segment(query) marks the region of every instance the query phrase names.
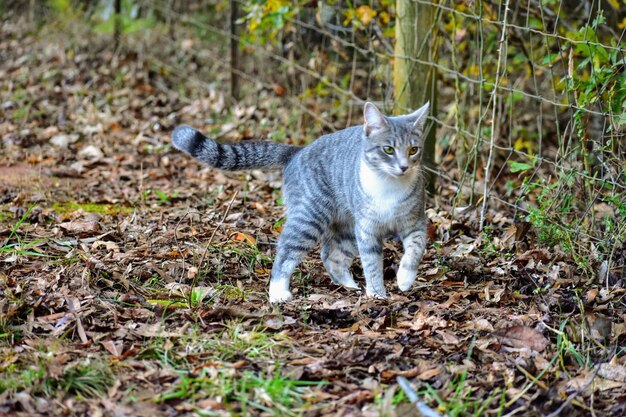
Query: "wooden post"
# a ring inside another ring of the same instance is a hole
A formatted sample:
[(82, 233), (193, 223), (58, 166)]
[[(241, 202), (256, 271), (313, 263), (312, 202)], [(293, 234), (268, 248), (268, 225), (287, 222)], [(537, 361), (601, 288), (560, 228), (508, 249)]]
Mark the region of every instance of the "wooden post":
[(237, 33), (238, 5), (236, 0), (230, 0), (230, 78), (231, 96), (233, 99), (238, 101), (240, 98), (239, 71), (239, 41)]
[(114, 51), (117, 51), (119, 47), (121, 34), (122, 16), (122, 4), (121, 0), (114, 0), (114, 32), (113, 36), (114, 38)]
[[(427, 63), (436, 62), (437, 56), (435, 38), (436, 34), (435, 15), (435, 6), (429, 2), (418, 2), (414, 0), (396, 0), (396, 9), (397, 13), (394, 67), (393, 75), (394, 81), (395, 113), (405, 113), (416, 109), (430, 100), (430, 114), (435, 114), (437, 106), (436, 99), (436, 70)], [(436, 130), (434, 124), (428, 123), (431, 127), (424, 146), (423, 162), (426, 168), (427, 191), (434, 193), (435, 169), (435, 161), (434, 154), (435, 148)]]

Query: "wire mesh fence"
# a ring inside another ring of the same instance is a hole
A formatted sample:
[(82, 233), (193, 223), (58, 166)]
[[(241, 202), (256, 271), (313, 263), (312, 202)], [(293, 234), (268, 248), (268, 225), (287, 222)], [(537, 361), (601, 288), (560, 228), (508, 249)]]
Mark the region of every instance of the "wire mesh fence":
[[(472, 213), (467, 220), (488, 229), (499, 223), (499, 212), (512, 213), (513, 225), (529, 225), (546, 247), (557, 247), (574, 258), (581, 270), (611, 285), (623, 275), (626, 233), (626, 71), (624, 32), (626, 24), (626, 3), (615, 0), (444, 1), (412, 0), (415, 5), (432, 8), (432, 18), (422, 48), (428, 48), (428, 59), (399, 55), (395, 48), (396, 2), (381, 0), (365, 2), (265, 1), (194, 1), (160, 0), (153, 2), (121, 2), (119, 15), (111, 14), (118, 1), (77, 3), (85, 14), (97, 15), (102, 22), (119, 19), (121, 48), (132, 34), (147, 28), (161, 30), (159, 41), (181, 45), (176, 55), (155, 57), (163, 68), (197, 85), (196, 95), (209, 94), (207, 86), (230, 78), (231, 88), (245, 100), (260, 93), (277, 98), (275, 112), (295, 115), (283, 117), (285, 134), (274, 139), (302, 142), (329, 131), (360, 123), (362, 104), (369, 99), (389, 113), (410, 110), (396, 106), (393, 72), (399, 58), (427, 67), (436, 73), (434, 90), (438, 104), (431, 120), (436, 133), (437, 200), (453, 207), (452, 213)], [(34, 16), (45, 16), (52, 6), (48, 3), (23, 6)]]

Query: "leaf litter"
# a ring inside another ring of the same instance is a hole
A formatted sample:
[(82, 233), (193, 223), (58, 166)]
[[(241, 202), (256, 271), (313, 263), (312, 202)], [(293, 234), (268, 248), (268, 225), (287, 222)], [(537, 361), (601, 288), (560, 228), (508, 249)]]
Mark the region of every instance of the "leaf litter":
[[(198, 91), (185, 72), (167, 72), (162, 64), (177, 45), (162, 38), (164, 50), (140, 59), (128, 49), (114, 55), (106, 48), (89, 48), (79, 42), (71, 56), (49, 44), (53, 38), (39, 38), (13, 22), (3, 22), (0, 49), (3, 56), (0, 100), (8, 111), (0, 121), (2, 164), (0, 168), (0, 338), (0, 413), (7, 415), (231, 415), (382, 416), (415, 414), (395, 384), (398, 376), (410, 379), (421, 401), (443, 415), (462, 405), (462, 416), (483, 409), (485, 414), (546, 415), (562, 407), (568, 415), (619, 415), (626, 407), (624, 289), (590, 282), (558, 248), (540, 247), (529, 224), (516, 222), (508, 207), (493, 207), (494, 239), (479, 234), (473, 207), (455, 211), (448, 203), (452, 191), (443, 185), (429, 212), (431, 241), (414, 290), (402, 295), (392, 282), (401, 249), (393, 242), (385, 246), (385, 270), (391, 293), (389, 300), (369, 300), (361, 293), (333, 287), (316, 254), (312, 254), (293, 279), (295, 300), (282, 306), (269, 306), (266, 293), (272, 259), (283, 213), (279, 195), (280, 177), (273, 172), (224, 173), (200, 166), (171, 148), (169, 134), (176, 124), (185, 122), (214, 133), (224, 140), (245, 140), (269, 134), (267, 119), (275, 130), (287, 122), (273, 109), (286, 105), (281, 95), (251, 94), (239, 104), (229, 107), (227, 96), (217, 86)], [(37, 112), (25, 119), (14, 117), (15, 89), (27, 90)], [(115, 82), (116, 74), (124, 74), (122, 85)], [(187, 50), (185, 60), (193, 60), (193, 50)]]

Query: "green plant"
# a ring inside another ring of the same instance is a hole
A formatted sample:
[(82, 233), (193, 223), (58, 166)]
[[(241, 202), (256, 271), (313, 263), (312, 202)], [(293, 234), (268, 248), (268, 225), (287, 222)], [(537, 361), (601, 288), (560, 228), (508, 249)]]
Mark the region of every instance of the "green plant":
[(97, 397), (105, 394), (108, 388), (113, 384), (114, 378), (110, 368), (102, 364), (93, 364), (85, 363), (68, 367), (64, 372), (60, 380), (55, 383), (56, 386), (66, 392), (81, 396), (87, 398)]
[(190, 352), (194, 352), (208, 354), (217, 360), (228, 361), (234, 360), (237, 358), (271, 358), (275, 357), (287, 339), (286, 334), (282, 333), (275, 334), (266, 331), (260, 327), (256, 327), (251, 329), (247, 329), (240, 323), (236, 321), (232, 321), (227, 324), (225, 329), (216, 335), (209, 338), (199, 338), (195, 336), (187, 341), (187, 348)]
[(170, 205), (171, 203), (171, 198), (176, 196), (169, 196), (161, 190), (156, 189), (151, 191), (159, 198), (160, 202), (160, 204), (166, 205)]
[[(281, 375), (280, 367), (276, 366), (274, 372), (263, 375), (248, 371), (241, 373), (233, 373), (223, 367), (204, 367), (198, 372), (181, 372), (178, 380), (174, 387), (156, 400), (160, 402), (176, 399), (183, 399), (187, 401), (192, 401), (204, 398), (218, 398), (232, 412), (236, 412), (241, 415), (246, 415), (250, 412), (257, 412), (261, 411), (277, 416), (296, 416), (302, 413), (297, 409), (305, 404), (305, 395), (309, 392), (309, 387), (321, 385), (325, 382), (301, 381), (292, 379), (288, 376)], [(196, 411), (201, 413), (201, 409)]]
[[(30, 206), (27, 210), (21, 217), (16, 224), (12, 227), (8, 237), (4, 244), (0, 248), (0, 253), (7, 252), (16, 255), (42, 257), (48, 257), (49, 255), (29, 250), (44, 241), (40, 239), (28, 242), (25, 242), (17, 233), (21, 225), (23, 224), (30, 214), (34, 206)], [(11, 243), (12, 238), (15, 238), (17, 242)]]
[(0, 394), (6, 391), (15, 392), (27, 389), (34, 395), (52, 396), (57, 391), (86, 398), (91, 398), (103, 395), (114, 382), (114, 375), (107, 363), (99, 362), (87, 362), (71, 364), (64, 368), (61, 374), (57, 376), (50, 375), (47, 369), (47, 360), (52, 362), (53, 358), (39, 359), (37, 364), (20, 369), (19, 365), (13, 365), (3, 371), (3, 376), (0, 380)]

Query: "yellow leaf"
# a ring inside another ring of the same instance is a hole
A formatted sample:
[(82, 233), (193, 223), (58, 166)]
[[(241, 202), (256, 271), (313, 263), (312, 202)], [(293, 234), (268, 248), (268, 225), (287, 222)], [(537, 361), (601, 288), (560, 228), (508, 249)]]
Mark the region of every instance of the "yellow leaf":
[(612, 9), (618, 10), (620, 9), (620, 5), (618, 0), (608, 0), (608, 3), (614, 8)]
[(479, 66), (475, 65), (471, 65), (466, 71), (466, 74), (469, 75), (474, 76), (478, 76), (480, 71), (478, 70), (480, 70)]
[(514, 149), (518, 151), (525, 151), (530, 155), (534, 154), (533, 153), (533, 143), (530, 141), (525, 139), (525, 138), (521, 136), (516, 139), (516, 140), (514, 144)]
[(266, 2), (265, 6), (265, 10), (267, 14), (274, 13), (276, 12), (282, 7), (289, 4), (290, 2), (283, 0), (270, 0)]
[(619, 29), (624, 29), (626, 26), (626, 17), (624, 17), (624, 19), (619, 23), (617, 25)]
[(358, 18), (364, 25), (368, 25), (371, 21), (377, 14), (378, 13), (367, 5), (361, 5), (363, 6), (359, 6), (356, 10), (356, 15)]
[(235, 240), (242, 241), (248, 243), (252, 245), (256, 245), (257, 243), (256, 239), (252, 236), (248, 234), (240, 232), (238, 232), (234, 235), (233, 239)]
[(346, 26), (351, 23), (355, 16), (355, 14), (354, 10), (350, 9), (344, 12), (345, 18), (343, 22), (343, 25)]
[(386, 11), (382, 11), (378, 16), (380, 21), (383, 25), (387, 25), (388, 24), (390, 20), (390, 16), (389, 15)]

